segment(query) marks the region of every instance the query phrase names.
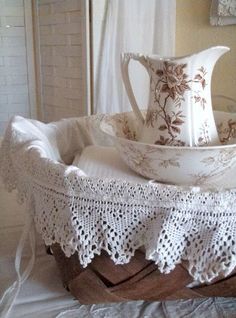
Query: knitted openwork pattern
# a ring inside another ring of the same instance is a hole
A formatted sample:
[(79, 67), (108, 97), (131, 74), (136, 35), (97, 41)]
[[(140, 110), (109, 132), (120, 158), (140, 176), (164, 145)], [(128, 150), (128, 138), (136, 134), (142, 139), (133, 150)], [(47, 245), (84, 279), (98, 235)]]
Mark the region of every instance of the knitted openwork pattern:
[(85, 147), (92, 144), (108, 146), (109, 142), (97, 128), (103, 116), (95, 116), (64, 120), (56, 123), (46, 124), (18, 117), (13, 118), (9, 124), (4, 137), (1, 150), (1, 175), (8, 190), (17, 189), (21, 201), (30, 200), (33, 204), (33, 215), (36, 227), (47, 245), (59, 243), (66, 256), (71, 256), (77, 250), (81, 264), (85, 267), (91, 262), (95, 255), (105, 250), (116, 264), (128, 263), (136, 250), (143, 246), (146, 251), (146, 258), (154, 261), (162, 273), (168, 273), (184, 260), (188, 261), (188, 270), (195, 280), (202, 282), (209, 282), (220, 274), (226, 276), (236, 267), (236, 190), (209, 189), (205, 190), (198, 187), (181, 187), (145, 182), (139, 184), (116, 179), (100, 179), (84, 176), (82, 171), (71, 164), (75, 153), (81, 153)]

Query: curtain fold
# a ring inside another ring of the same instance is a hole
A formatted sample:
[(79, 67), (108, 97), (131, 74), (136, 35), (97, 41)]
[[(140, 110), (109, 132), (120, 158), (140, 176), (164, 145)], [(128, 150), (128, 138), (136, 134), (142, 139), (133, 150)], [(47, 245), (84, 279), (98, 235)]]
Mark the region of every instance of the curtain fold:
[[(105, 23), (104, 38), (102, 45), (101, 53), (98, 59), (98, 73), (94, 85), (94, 113), (110, 113), (127, 111), (131, 109), (122, 81), (120, 67), (120, 56), (121, 52), (136, 52), (150, 54), (158, 54), (168, 56), (174, 55), (175, 39), (175, 24), (176, 0), (128, 0), (108, 0), (107, 14)], [(140, 108), (146, 108), (148, 99), (149, 76), (143, 67), (136, 62), (131, 62), (130, 66), (131, 82)]]

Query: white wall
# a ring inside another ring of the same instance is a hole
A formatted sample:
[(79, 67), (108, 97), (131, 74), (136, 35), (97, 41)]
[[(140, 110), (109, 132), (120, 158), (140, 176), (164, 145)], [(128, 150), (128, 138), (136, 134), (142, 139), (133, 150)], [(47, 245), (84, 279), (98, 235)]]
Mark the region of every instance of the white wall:
[(212, 79), (212, 94), (219, 95), (225, 95), (230, 97), (236, 99), (236, 24), (225, 26), (211, 26), (209, 21), (211, 2), (211, 0), (177, 0), (176, 45), (176, 51), (177, 55), (181, 55), (199, 51), (212, 46), (219, 45), (224, 45), (231, 48), (230, 52), (221, 57), (215, 66)]
[(91, 23), (92, 33), (91, 43), (92, 45), (92, 66), (93, 64), (92, 72), (93, 82), (95, 82), (97, 75), (99, 71), (99, 62), (101, 58), (101, 45), (103, 40), (105, 19), (107, 4), (108, 0), (92, 0), (91, 3), (91, 17), (92, 25)]
[(26, 36), (25, 13), (24, 0), (0, 0), (0, 136), (3, 132), (7, 122), (12, 115), (18, 114), (23, 116), (30, 117), (30, 105), (28, 79), (29, 75), (27, 61)]
[(41, 106), (43, 110), (42, 119), (48, 122), (57, 120), (61, 118), (87, 115), (86, 86), (87, 79), (86, 76), (86, 19), (85, 0), (37, 0), (38, 8), (39, 40), (39, 50), (41, 78)]

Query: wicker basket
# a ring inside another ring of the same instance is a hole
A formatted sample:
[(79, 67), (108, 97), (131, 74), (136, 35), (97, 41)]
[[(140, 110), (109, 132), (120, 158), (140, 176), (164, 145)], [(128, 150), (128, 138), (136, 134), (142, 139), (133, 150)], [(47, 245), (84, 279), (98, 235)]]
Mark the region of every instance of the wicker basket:
[(112, 302), (119, 302), (131, 300), (144, 300), (153, 301), (170, 300), (205, 297), (236, 297), (236, 271), (226, 278), (219, 279), (211, 284), (193, 288), (186, 287), (192, 282), (192, 278), (189, 274), (184, 263), (179, 265), (169, 274), (161, 274), (154, 263), (145, 259), (144, 255), (141, 251), (137, 251), (129, 263), (124, 265), (115, 265), (106, 253), (95, 257), (92, 263), (84, 269), (79, 262), (77, 253), (68, 258), (64, 254), (59, 245), (55, 243), (51, 249), (59, 268), (64, 286), (70, 291), (72, 295), (78, 299), (81, 304), (90, 304)]

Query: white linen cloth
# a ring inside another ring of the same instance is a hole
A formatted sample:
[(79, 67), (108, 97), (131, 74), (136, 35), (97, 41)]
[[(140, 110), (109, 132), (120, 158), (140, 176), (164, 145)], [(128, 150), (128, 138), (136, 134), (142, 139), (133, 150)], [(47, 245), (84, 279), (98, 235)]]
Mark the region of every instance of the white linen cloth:
[[(12, 119), (8, 126), (1, 148), (1, 174), (8, 189), (17, 188), (20, 200), (32, 200), (32, 212), (36, 227), (47, 245), (58, 242), (68, 258), (77, 250), (82, 265), (87, 266), (92, 260), (95, 254), (99, 254), (104, 248), (116, 264), (128, 263), (134, 253), (140, 246), (144, 246), (146, 250), (146, 258), (154, 261), (162, 273), (169, 273), (182, 260), (187, 260), (189, 264), (188, 270), (195, 280), (203, 282), (209, 282), (220, 274), (227, 276), (236, 266), (236, 249), (235, 245), (236, 229), (236, 190), (205, 190), (195, 187), (180, 187), (154, 183), (139, 183), (110, 178), (109, 179), (86, 177), (84, 172), (71, 164), (76, 153), (81, 153), (86, 146), (93, 144), (97, 145), (108, 146), (109, 142), (98, 128), (101, 118), (106, 115), (95, 116), (64, 120), (46, 125), (37, 121), (28, 120), (18, 116)], [(119, 240), (115, 239), (119, 234)]]
[[(109, 197), (116, 197), (114, 192), (110, 186), (111, 193), (106, 192), (107, 198), (101, 188), (95, 189), (96, 183), (101, 186), (105, 185), (107, 186), (114, 185), (115, 189), (120, 189), (125, 186), (130, 192), (132, 199), (128, 201), (126, 196), (123, 200), (120, 196), (120, 203), (125, 200), (125, 204), (129, 203), (129, 209), (123, 213), (133, 213), (137, 207), (136, 202), (135, 189), (146, 190), (156, 189), (158, 195), (157, 199), (157, 208), (161, 206), (158, 202), (164, 198), (158, 190), (172, 194), (165, 189), (173, 189), (180, 203), (186, 194), (186, 189), (182, 189), (185, 195), (181, 195), (181, 191), (175, 187), (169, 187), (151, 184), (147, 184), (147, 181), (140, 177), (140, 183), (124, 182), (117, 179), (111, 179), (108, 174), (109, 184), (100, 179), (92, 177), (87, 178), (82, 177), (86, 172), (72, 166), (67, 166), (61, 162), (65, 161), (68, 165), (73, 159), (75, 153), (81, 153), (83, 148), (85, 151), (81, 158), (77, 158), (84, 170), (91, 171), (91, 169), (87, 169), (86, 156), (89, 160), (93, 160), (92, 151), (96, 150), (96, 146), (85, 148), (87, 145), (96, 144), (108, 145), (108, 141), (106, 141), (96, 128), (101, 119), (101, 116), (93, 116), (95, 117), (66, 120), (46, 125), (39, 122), (16, 117), (10, 122), (5, 136), (1, 150), (1, 172), (5, 185), (9, 190), (16, 188), (19, 194), (19, 199), (24, 199), (26, 202), (29, 198), (33, 199), (32, 212), (39, 231), (45, 238), (49, 237), (49, 241), (58, 241), (65, 252), (72, 253), (71, 246), (75, 247), (74, 237), (62, 236), (68, 228), (75, 230), (73, 234), (77, 235), (74, 216), (80, 214), (80, 210), (85, 213), (80, 220), (86, 219), (88, 214), (83, 209), (85, 196), (83, 191), (81, 197), (78, 196), (76, 180), (80, 180), (82, 184), (79, 190), (83, 190), (83, 183), (89, 185), (89, 191), (93, 192), (93, 201), (100, 198), (100, 202), (96, 202), (96, 208), (101, 204), (103, 211), (93, 210), (96, 215), (99, 211), (101, 222), (103, 222), (106, 215), (109, 223)], [(180, 308), (187, 314), (192, 314), (192, 317), (204, 317), (207, 312), (215, 317), (220, 317), (222, 311), (230, 314), (226, 317), (232, 317), (235, 309), (233, 300), (212, 299), (193, 302), (189, 301), (180, 302), (182, 307), (176, 307), (176, 302), (167, 302), (160, 307), (160, 303), (149, 304), (142, 302), (136, 302), (128, 304), (126, 308), (121, 304), (114, 305), (112, 316), (117, 317), (123, 317), (126, 312), (138, 317), (143, 317), (141, 314), (158, 313), (158, 317), (178, 317), (178, 308)], [(26, 283), (25, 292), (20, 293), (16, 308), (13, 308), (13, 317), (29, 317), (33, 311), (35, 317), (53, 317), (52, 313), (69, 305), (73, 306), (72, 302), (64, 302), (57, 293), (51, 296), (47, 289), (41, 293), (34, 281), (39, 281), (44, 276), (46, 284), (50, 289), (48, 283), (54, 286), (54, 283), (49, 279), (54, 276), (54, 268), (51, 272), (52, 274), (48, 276), (48, 268), (40, 265), (40, 258), (37, 262), (36, 276), (30, 284)], [(79, 317), (75, 315), (80, 314), (80, 317), (87, 317), (88, 313), (93, 317), (108, 317), (111, 312), (109, 306), (82, 306), (78, 309), (74, 310), (73, 309), (59, 315), (59, 317)], [(162, 203), (166, 213), (166, 218), (157, 220), (158, 208), (151, 223), (158, 226), (155, 228), (146, 228), (148, 232), (151, 229), (151, 235), (155, 234), (154, 238), (158, 238), (157, 234), (160, 228), (167, 230), (166, 233), (168, 236), (168, 218), (170, 226), (171, 218), (166, 205), (167, 201)], [(196, 212), (193, 206), (192, 215), (192, 219), (188, 219), (194, 227), (194, 234), (191, 238), (196, 242), (197, 237), (207, 231), (208, 233), (208, 248), (211, 248), (211, 252), (218, 252), (218, 246), (213, 250), (210, 241), (212, 228), (205, 228), (203, 232), (196, 226), (201, 220), (201, 216), (196, 219)], [(227, 226), (226, 222), (218, 223), (222, 220), (221, 214), (223, 213), (228, 216), (227, 209), (227, 205), (221, 207), (223, 212), (218, 215), (217, 210), (214, 216), (210, 218), (213, 227), (217, 227), (216, 234)], [(7, 229), (7, 241), (5, 232), (1, 242), (5, 241), (6, 245), (0, 245), (1, 256), (10, 254), (14, 250), (12, 248), (8, 249), (12, 231)], [(211, 196), (210, 192), (201, 192), (199, 188), (188, 189), (188, 194), (192, 193), (191, 199), (204, 196), (204, 200), (207, 201), (206, 196)], [(208, 279), (213, 274), (222, 273), (227, 274), (231, 269), (226, 265), (228, 271), (225, 271), (224, 264), (220, 262), (221, 267), (216, 267), (216, 261), (213, 256), (209, 261), (220, 271), (209, 274)], [(7, 278), (6, 280), (1, 279), (1, 290), (5, 290), (10, 279), (5, 269), (11, 267), (1, 265), (5, 272), (1, 271), (0, 276)], [(148, 225), (145, 220), (152, 211), (145, 201), (145, 209), (143, 206), (141, 211), (143, 224)], [(123, 173), (130, 175), (131, 181), (133, 172), (126, 171), (126, 167), (119, 163), (116, 167), (121, 177)], [(184, 245), (180, 253), (180, 259), (189, 259), (190, 263), (192, 262), (191, 256)], [(145, 231), (138, 233), (143, 236), (145, 247), (153, 248), (155, 252), (158, 241), (151, 247), (151, 242), (145, 241)], [(227, 198), (227, 191), (224, 193), (215, 193), (217, 199), (216, 203), (221, 205), (221, 200)], [(55, 214), (51, 207), (49, 198), (54, 192), (54, 202), (59, 204), (53, 208), (59, 210)], [(40, 212), (41, 207), (38, 204), (40, 199), (46, 210), (41, 211), (45, 221), (41, 229)], [(225, 250), (222, 249), (225, 261), (232, 251), (230, 241), (226, 245), (228, 254), (225, 257)], [(103, 227), (104, 243), (109, 237), (109, 231), (107, 227)], [(80, 249), (80, 244), (76, 247), (81, 255), (87, 252), (86, 247), (88, 240), (85, 239), (85, 249)], [(54, 302), (55, 307), (46, 303), (48, 299), (52, 299), (52, 297), (60, 297)], [(228, 220), (234, 231), (235, 218), (229, 217)], [(38, 307), (31, 306), (26, 300), (32, 299), (36, 304), (38, 300)], [(111, 157), (115, 155), (114, 149), (105, 149), (110, 153)], [(100, 247), (106, 249), (106, 244), (102, 244), (98, 239), (95, 243), (100, 244)], [(45, 192), (43, 196), (36, 189), (44, 188)], [(105, 171), (102, 161), (100, 167), (101, 175)], [(36, 289), (36, 293), (32, 296), (32, 282)], [(91, 210), (91, 202), (87, 201), (86, 207)], [(3, 264), (6, 265), (6, 259), (13, 260), (8, 257), (3, 259)], [(174, 229), (172, 225), (172, 230), (178, 235), (178, 228)], [(66, 204), (73, 204), (70, 206), (63, 206), (67, 196)], [(182, 202), (183, 207), (188, 208), (186, 202)], [(180, 205), (178, 207), (178, 214), (181, 214)], [(128, 257), (124, 262), (129, 260), (132, 255), (127, 255)], [(200, 304), (204, 311), (197, 309)], [(53, 232), (49, 233), (53, 222)], [(120, 252), (120, 246), (116, 246), (118, 253)], [(107, 152), (102, 148), (104, 157)], [(220, 240), (220, 236), (215, 235), (215, 238)], [(0, 313), (5, 309), (0, 306)], [(236, 192), (230, 191), (234, 197)], [(122, 221), (128, 221), (125, 216)], [(60, 175), (66, 180), (59, 179)], [(44, 314), (40, 314), (40, 307)], [(115, 226), (117, 222), (114, 223), (109, 225)], [(55, 274), (55, 283), (58, 278)], [(204, 279), (208, 273), (206, 270)], [(135, 232), (132, 237), (135, 239)], [(50, 263), (45, 259), (46, 264)], [(133, 186), (138, 184), (138, 188)], [(132, 227), (127, 229), (132, 231)], [(38, 271), (40, 267), (43, 271)], [(73, 211), (76, 212), (73, 217)], [(233, 267), (234, 263), (229, 266)], [(95, 221), (92, 226), (97, 223)], [(120, 261), (115, 259), (117, 263)], [(156, 265), (160, 265), (158, 261)], [(56, 182), (56, 180), (63, 183)]]
[(142, 177), (134, 172), (126, 165), (120, 160), (119, 155), (116, 149), (112, 147), (107, 147), (94, 145), (90, 145), (85, 148), (81, 154), (76, 155), (73, 161), (73, 165), (79, 168), (88, 176), (93, 178), (106, 179), (117, 179), (124, 180), (132, 182), (141, 183), (148, 183), (148, 180)]
[[(122, 112), (130, 110), (130, 105), (123, 85), (120, 68), (120, 54), (123, 52), (138, 52), (148, 54), (158, 54), (164, 56), (173, 56), (175, 44), (175, 30), (176, 0), (107, 0), (107, 9), (105, 17), (104, 30), (101, 42), (101, 52), (94, 63), (97, 67), (94, 71), (95, 75), (94, 84), (94, 113), (105, 113)], [(146, 109), (148, 100), (149, 88), (149, 77), (145, 69), (137, 62), (130, 63), (130, 68), (131, 80), (138, 103), (142, 109)]]
[[(22, 286), (13, 308), (8, 318), (89, 318), (142, 318), (146, 317), (151, 318), (180, 318), (184, 315), (193, 318), (220, 318), (224, 317), (231, 318), (235, 318), (236, 306), (236, 298), (208, 298), (202, 299), (159, 302), (151, 302), (137, 301), (122, 303), (117, 303), (93, 305), (80, 305), (63, 287), (57, 266), (53, 257), (46, 254), (44, 243), (39, 234), (36, 238), (36, 260), (34, 268), (29, 278)], [(0, 235), (0, 270), (0, 298), (3, 293), (13, 281), (15, 276), (14, 266), (15, 256), (15, 252), (22, 230), (26, 215), (26, 206), (17, 204), (16, 192), (10, 193), (6, 192), (0, 180), (0, 204), (1, 212)], [(29, 242), (27, 242), (23, 253), (22, 265), (25, 266), (28, 262), (30, 258)]]

